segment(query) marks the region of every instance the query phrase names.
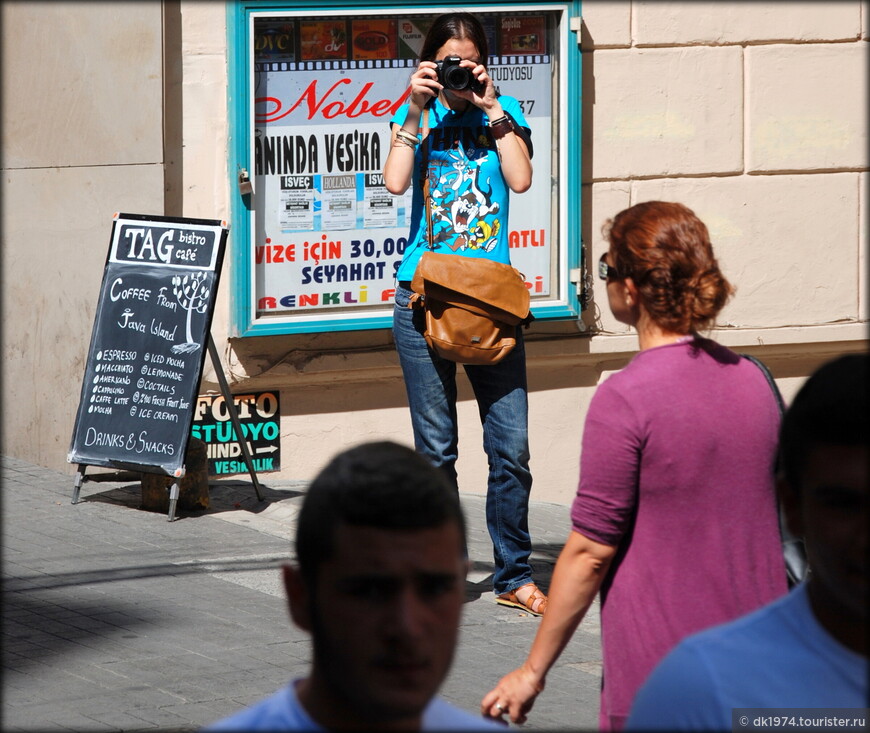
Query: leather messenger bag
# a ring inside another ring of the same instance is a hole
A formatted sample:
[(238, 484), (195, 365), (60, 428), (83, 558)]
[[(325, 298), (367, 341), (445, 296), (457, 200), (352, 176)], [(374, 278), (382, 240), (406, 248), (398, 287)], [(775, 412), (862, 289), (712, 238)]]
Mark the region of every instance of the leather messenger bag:
[(494, 364), (502, 360), (516, 345), (516, 326), (530, 320), (530, 296), (521, 273), (509, 265), (482, 258), (475, 258), (427, 251), (421, 257), (412, 282), (413, 297), (410, 307), (424, 307), (426, 319), (425, 337), (429, 346), (443, 358), (465, 364)]

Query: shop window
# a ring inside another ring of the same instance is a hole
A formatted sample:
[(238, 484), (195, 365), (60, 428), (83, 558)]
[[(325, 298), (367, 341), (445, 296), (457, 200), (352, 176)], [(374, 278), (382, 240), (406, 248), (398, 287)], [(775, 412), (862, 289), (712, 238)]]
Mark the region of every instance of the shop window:
[[(408, 79), (417, 65), (420, 47), (431, 20), (453, 6), (404, 2), (373, 9), (349, 1), (341, 4), (229, 2), (231, 168), (240, 180), (232, 192), (233, 326), (238, 336), (390, 327), (395, 270), (401, 260), (409, 230), (410, 195), (392, 196), (383, 185), (382, 168), (389, 149), (391, 114), (407, 99)], [(524, 194), (512, 194), (509, 230), (512, 262), (525, 276), (537, 319), (577, 318), (579, 305), (572, 275), (580, 260), (580, 57), (577, 31), (580, 3), (528, 3), (462, 5), (455, 8), (473, 12), (483, 23), (491, 47), (487, 67), (499, 91), (518, 99), (533, 135), (533, 186)]]

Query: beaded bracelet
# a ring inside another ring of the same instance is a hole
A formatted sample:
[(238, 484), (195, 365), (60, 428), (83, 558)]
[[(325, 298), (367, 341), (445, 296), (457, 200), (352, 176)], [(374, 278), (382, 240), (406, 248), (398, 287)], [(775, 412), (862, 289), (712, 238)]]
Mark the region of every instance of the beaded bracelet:
[(406, 144), (410, 146), (415, 148), (420, 142), (416, 135), (410, 133), (402, 128), (399, 128), (396, 133), (396, 137), (401, 140)]

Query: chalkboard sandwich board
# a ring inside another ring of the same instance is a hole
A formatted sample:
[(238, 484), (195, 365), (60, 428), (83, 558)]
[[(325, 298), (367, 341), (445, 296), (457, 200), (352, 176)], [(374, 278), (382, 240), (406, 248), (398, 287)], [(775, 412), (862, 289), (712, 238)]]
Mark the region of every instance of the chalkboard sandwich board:
[(129, 469), (178, 477), (184, 475), (184, 460), (208, 341), (228, 229), (223, 221), (129, 214), (115, 214), (68, 461), (82, 466), (89, 465)]

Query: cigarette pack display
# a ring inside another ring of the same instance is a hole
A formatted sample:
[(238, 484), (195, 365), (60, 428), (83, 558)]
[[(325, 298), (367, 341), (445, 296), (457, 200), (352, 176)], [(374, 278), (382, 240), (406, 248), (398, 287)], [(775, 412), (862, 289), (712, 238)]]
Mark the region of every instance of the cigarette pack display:
[(378, 59), (383, 60), (397, 58), (397, 31), (395, 19), (379, 19), (352, 20), (352, 39), (353, 59), (358, 60)]
[(346, 60), (348, 55), (346, 21), (342, 19), (330, 19), (313, 21), (305, 20), (300, 21), (300, 35), (301, 57), (303, 61), (341, 59)]
[(499, 51), (499, 55), (535, 55), (546, 54), (546, 20), (544, 16), (506, 16), (501, 18)]
[(292, 62), (296, 60), (296, 29), (294, 20), (285, 18), (258, 18), (255, 22), (254, 47), (255, 63), (271, 62)]
[(401, 18), (398, 22), (398, 41), (399, 59), (419, 59), (423, 43), (426, 35), (435, 18), (431, 17)]

